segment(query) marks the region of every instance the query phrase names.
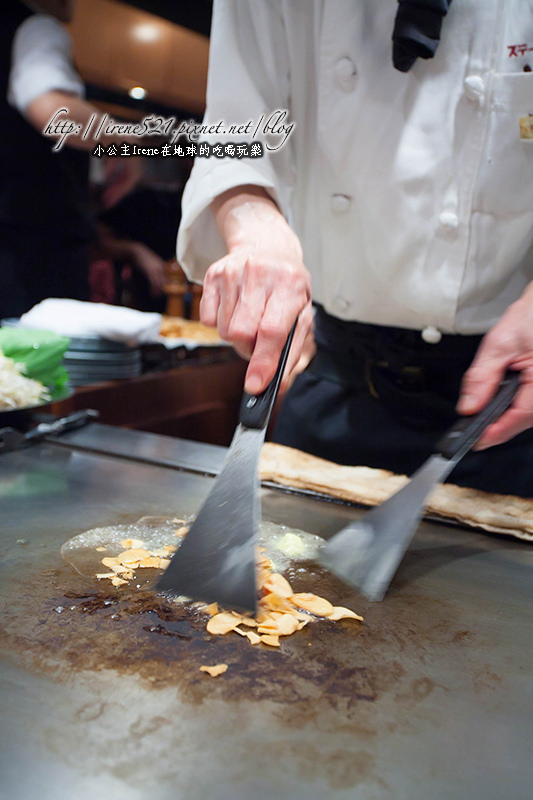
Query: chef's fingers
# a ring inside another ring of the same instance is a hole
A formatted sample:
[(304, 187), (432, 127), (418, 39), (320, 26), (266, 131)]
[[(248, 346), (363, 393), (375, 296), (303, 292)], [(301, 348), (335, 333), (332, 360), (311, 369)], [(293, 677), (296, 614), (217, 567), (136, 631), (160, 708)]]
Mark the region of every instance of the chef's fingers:
[(522, 432), (533, 426), (533, 367), (527, 369), (523, 369), (521, 373), (521, 385), (515, 397), (511, 406), (499, 419), (486, 429), (482, 436), (475, 446), (474, 450), (482, 450), (495, 445), (502, 444)]
[(308, 303), (299, 315), (298, 322), (295, 332), (292, 345), (290, 349), (286, 367), (280, 387), (281, 394), (286, 391), (295, 376), (294, 373), (299, 374), (305, 369), (312, 358), (316, 349), (312, 332), (313, 324), (313, 313), (311, 303)]
[(233, 321), (239, 298), (239, 285), (237, 281), (225, 282), (219, 292), (220, 299), (217, 318), (217, 328), (220, 335), (224, 340), (229, 341), (235, 344), (233, 334)]
[[(302, 310), (300, 306), (294, 304), (294, 299), (278, 293), (272, 293), (268, 299), (257, 333), (257, 338), (245, 379), (245, 390), (251, 394), (258, 394), (264, 390), (274, 376), (284, 344), (295, 320)], [(297, 342), (292, 342), (293, 357), (299, 358), (303, 342), (300, 335)]]
[(461, 413), (468, 414), (477, 413), (485, 406), (497, 389), (498, 385), (507, 369), (520, 371), (521, 386), (515, 397), (511, 407), (491, 426), (485, 431), (475, 449), (482, 449), (507, 440), (522, 431), (533, 426), (533, 281), (526, 289), (520, 298), (511, 305), (497, 323), (484, 337), (472, 364), (465, 374), (457, 409)]
[(533, 367), (533, 281), (517, 301), (510, 305), (496, 325), (484, 336), (474, 359), (463, 380), (460, 399), (457, 408), (460, 413), (469, 414), (476, 413), (484, 407), (495, 392), (506, 369), (515, 369), (522, 372)]
[(200, 309), (201, 321), (208, 325), (216, 327), (224, 340), (231, 342), (236, 350), (243, 358), (250, 359), (254, 348), (259, 324), (264, 311), (266, 292), (262, 285), (252, 280), (252, 290), (247, 289), (250, 282), (248, 260), (240, 254), (230, 253), (212, 265), (206, 273)]
[(267, 301), (267, 291), (264, 282), (255, 280), (246, 272), (239, 286), (239, 290), (230, 325), (229, 332), (230, 341), (242, 356), (250, 360), (255, 347), (261, 320), (264, 314)]
[(291, 366), (299, 359), (311, 319), (311, 297), (310, 278), (304, 266), (295, 259), (263, 257), (261, 253), (245, 251), (241, 249), (228, 254), (210, 267), (206, 273), (203, 295), (200, 309), (202, 322), (217, 327), (222, 338), (231, 342), (239, 354), (250, 360), (245, 386), (248, 392), (256, 394), (264, 390), (274, 375), (282, 348), (293, 322), (306, 307), (293, 347)]
[[(468, 414), (479, 413), (487, 404), (494, 395), (509, 366), (519, 366), (504, 362), (501, 356), (487, 356), (481, 351), (464, 377), (457, 409), (459, 413)], [(523, 367), (521, 371), (521, 386), (516, 395), (510, 408), (495, 422), (487, 428), (473, 449), (480, 450), (505, 442), (521, 432), (533, 426), (533, 367)]]
[(458, 413), (468, 415), (477, 413), (483, 409), (495, 393), (507, 369), (508, 363), (496, 354), (486, 353), (487, 348), (482, 343), (474, 361), (463, 377), (457, 409)]
[(202, 323), (210, 327), (216, 327), (220, 302), (220, 297), (219, 284), (216, 278), (216, 273), (212, 272), (213, 268), (221, 262), (216, 262), (207, 272), (204, 280), (202, 294), (200, 302), (200, 319)]

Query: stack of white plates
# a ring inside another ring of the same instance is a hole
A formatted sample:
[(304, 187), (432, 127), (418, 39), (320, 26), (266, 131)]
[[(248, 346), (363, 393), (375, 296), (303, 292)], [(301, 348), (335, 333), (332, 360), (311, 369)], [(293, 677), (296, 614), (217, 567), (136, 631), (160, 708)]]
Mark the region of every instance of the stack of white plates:
[(69, 374), (71, 386), (82, 386), (95, 383), (121, 379), (127, 379), (139, 376), (142, 370), (141, 346), (129, 346), (125, 344), (95, 337), (79, 338), (72, 337), (64, 359), (64, 364)]

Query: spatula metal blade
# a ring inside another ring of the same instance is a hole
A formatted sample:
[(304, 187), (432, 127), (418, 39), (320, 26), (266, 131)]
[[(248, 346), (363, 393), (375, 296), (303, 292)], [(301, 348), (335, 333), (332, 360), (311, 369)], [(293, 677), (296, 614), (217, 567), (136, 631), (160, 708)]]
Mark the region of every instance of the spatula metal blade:
[(347, 582), (357, 588), (371, 600), (382, 599), (415, 531), (423, 512), (427, 497), (436, 485), (444, 480), (460, 460), (478, 440), (484, 430), (504, 412), (512, 402), (520, 386), (520, 373), (508, 369), (494, 396), (479, 413), (468, 417), (461, 417), (435, 445), (436, 452), (416, 471), (408, 484), (383, 503), (364, 515), (362, 520), (349, 525), (334, 536), (322, 550), (319, 557), (322, 563)]
[(0, 452), (7, 452), (18, 448), (24, 441), (24, 435), (15, 429), (10, 427), (0, 429)]
[(157, 584), (158, 589), (208, 602), (217, 602), (226, 607), (256, 613), (256, 557), (255, 548), (260, 515), (258, 464), (261, 449), (265, 436), (265, 429), (251, 429), (239, 424), (236, 430), (221, 471), (190, 530)]
[(256, 581), (256, 544), (260, 515), (258, 463), (268, 423), (284, 371), (297, 324), (296, 319), (283, 347), (274, 376), (264, 391), (258, 395), (251, 395), (244, 391), (239, 414), (239, 422), (220, 474), (185, 539), (157, 584), (157, 588), (207, 602), (217, 602), (230, 609), (236, 608), (255, 615), (257, 598)]
[(435, 486), (446, 478), (457, 462), (458, 458), (448, 459), (435, 454), (415, 473), (407, 485), (387, 500), (364, 515), (361, 520), (351, 523), (335, 535), (320, 552), (319, 559), (321, 563), (345, 581), (359, 590), (369, 599), (374, 601), (382, 599), (416, 529), (421, 518), (427, 497)]

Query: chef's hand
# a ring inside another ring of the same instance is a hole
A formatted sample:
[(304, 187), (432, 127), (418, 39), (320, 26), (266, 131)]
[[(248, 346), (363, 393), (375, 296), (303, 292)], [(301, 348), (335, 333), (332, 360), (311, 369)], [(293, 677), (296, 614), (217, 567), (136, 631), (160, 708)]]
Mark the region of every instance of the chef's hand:
[(200, 308), (201, 321), (207, 325), (217, 327), (222, 338), (231, 342), (240, 355), (250, 360), (245, 381), (245, 390), (252, 395), (264, 390), (275, 374), (281, 351), (294, 321), (299, 318), (287, 364), (283, 389), (301, 356), (306, 337), (312, 326), (311, 285), (310, 276), (304, 265), (300, 242), (274, 203), (262, 188), (250, 186), (242, 186), (224, 193), (212, 203), (212, 209), (220, 232), (227, 245), (228, 254), (211, 266), (206, 274)]
[(473, 362), (464, 377), (457, 409), (460, 413), (471, 414), (479, 412), (487, 403), (496, 391), (500, 382), (508, 368), (521, 372), (521, 385), (510, 408), (494, 423), (488, 427), (474, 448), (479, 450), (505, 442), (521, 432), (533, 426), (533, 283), (531, 283), (520, 298), (508, 308), (500, 320), (483, 339)]

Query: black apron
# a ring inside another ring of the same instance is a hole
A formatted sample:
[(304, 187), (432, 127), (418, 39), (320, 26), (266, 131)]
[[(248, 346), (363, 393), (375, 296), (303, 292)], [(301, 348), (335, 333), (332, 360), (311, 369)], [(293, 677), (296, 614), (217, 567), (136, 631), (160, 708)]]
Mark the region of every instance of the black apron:
[[(280, 409), (273, 435), (275, 441), (341, 464), (362, 465), (390, 470), (400, 474), (412, 474), (432, 452), (435, 443), (456, 418), (455, 406), (459, 395), (462, 376), (470, 364), (481, 341), (481, 336), (444, 335), (438, 344), (429, 344), (423, 340), (419, 331), (346, 322), (331, 316), (318, 306), (315, 319), (316, 355), (306, 371), (296, 378)], [(529, 430), (505, 444), (465, 456), (448, 478), (449, 482), (491, 492), (533, 497), (533, 430)]]

